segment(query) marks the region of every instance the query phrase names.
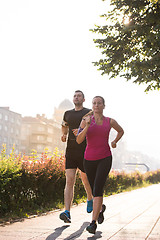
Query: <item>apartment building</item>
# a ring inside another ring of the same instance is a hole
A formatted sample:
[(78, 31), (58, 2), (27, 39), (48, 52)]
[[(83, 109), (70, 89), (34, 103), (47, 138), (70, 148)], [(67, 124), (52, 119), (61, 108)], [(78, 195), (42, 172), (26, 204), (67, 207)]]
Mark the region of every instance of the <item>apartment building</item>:
[(7, 156), (12, 150), (14, 144), (15, 146), (15, 151), (17, 154), (20, 150), (21, 146), (21, 126), (22, 118), (21, 114), (17, 113), (14, 112), (9, 109), (9, 107), (0, 107), (0, 151), (2, 148), (2, 144), (5, 144), (6, 146), (6, 150)]
[(12, 111), (7, 107), (0, 107), (0, 151), (2, 148), (2, 144), (5, 144), (7, 149), (7, 155), (11, 153), (14, 144), (15, 147), (15, 151), (18, 155), (19, 152), (24, 153), (27, 155), (31, 154), (32, 150), (36, 150), (38, 154), (41, 154), (46, 147), (52, 153), (57, 146), (59, 150), (65, 150), (66, 144), (61, 141), (61, 124), (64, 112), (69, 109), (73, 108), (73, 104), (67, 99), (66, 99), (60, 103), (59, 107), (55, 109), (52, 119), (47, 119), (45, 114), (37, 114), (36, 117), (22, 117), (21, 114)]
[(59, 150), (64, 150), (64, 144), (60, 141), (61, 135), (61, 125), (57, 123), (53, 120), (51, 119), (47, 119), (44, 114), (42, 116), (38, 114), (37, 114), (36, 118), (32, 117), (23, 117), (22, 119), (21, 134), (21, 152), (26, 154), (30, 154), (33, 149), (37, 151), (37, 154), (41, 154), (44, 150), (46, 147), (52, 153), (57, 146)]

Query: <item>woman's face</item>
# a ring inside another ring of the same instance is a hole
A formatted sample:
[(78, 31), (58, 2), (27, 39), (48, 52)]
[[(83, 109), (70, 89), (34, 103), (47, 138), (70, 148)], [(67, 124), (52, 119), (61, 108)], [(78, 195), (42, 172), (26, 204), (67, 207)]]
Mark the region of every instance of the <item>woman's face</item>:
[(92, 108), (95, 113), (102, 113), (105, 106), (104, 105), (103, 100), (99, 97), (95, 97), (97, 98), (93, 98), (92, 104)]

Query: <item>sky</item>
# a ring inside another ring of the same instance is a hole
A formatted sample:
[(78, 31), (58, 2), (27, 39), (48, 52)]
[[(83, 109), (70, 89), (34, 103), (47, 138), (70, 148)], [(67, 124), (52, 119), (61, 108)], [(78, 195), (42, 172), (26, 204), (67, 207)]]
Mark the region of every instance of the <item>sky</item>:
[(82, 90), (85, 94), (86, 100), (84, 106), (92, 108), (92, 98), (97, 95), (101, 95), (105, 98), (106, 104), (104, 115), (114, 118), (123, 127), (125, 132), (123, 140), (126, 144), (128, 150), (139, 151), (149, 156), (160, 159), (160, 145), (159, 143), (160, 131), (159, 125), (160, 121), (160, 113), (159, 109), (160, 97), (160, 91), (152, 91), (147, 94), (144, 92), (146, 85), (137, 85), (131, 82), (127, 82), (121, 78), (109, 80), (108, 75), (102, 76), (92, 62), (97, 61), (101, 58), (101, 53), (93, 42), (94, 34), (90, 31), (94, 26), (102, 23), (103, 21), (100, 15), (105, 13), (110, 9), (109, 0), (104, 2), (101, 0), (63, 0), (59, 1), (49, 0), (8, 0), (4, 1), (0, 0), (0, 107), (9, 106), (11, 111), (19, 113), (23, 116), (36, 116), (36, 114), (45, 114), (48, 118), (52, 117), (54, 111), (64, 99), (68, 99), (72, 101), (74, 91), (78, 89)]

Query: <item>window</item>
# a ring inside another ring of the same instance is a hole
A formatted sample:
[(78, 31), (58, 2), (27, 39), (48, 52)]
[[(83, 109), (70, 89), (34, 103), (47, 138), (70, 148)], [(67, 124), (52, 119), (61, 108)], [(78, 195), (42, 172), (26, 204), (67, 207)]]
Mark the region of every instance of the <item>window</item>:
[(13, 124), (14, 122), (14, 118), (12, 116), (11, 121)]
[(52, 142), (52, 138), (51, 137), (47, 137), (47, 141), (50, 142)]
[(8, 115), (5, 115), (5, 121), (8, 121)]
[(48, 133), (53, 133), (53, 129), (52, 128), (48, 128)]
[(19, 131), (20, 130), (16, 129), (16, 135), (19, 135)]
[(0, 131), (2, 129), (2, 125), (0, 125)]
[(8, 127), (6, 126), (4, 127), (5, 131), (8, 131)]
[(0, 112), (0, 119), (2, 119), (2, 114)]
[(17, 119), (17, 124), (20, 125), (20, 119)]
[(39, 141), (43, 141), (44, 139), (44, 137), (42, 136), (37, 136), (37, 140)]

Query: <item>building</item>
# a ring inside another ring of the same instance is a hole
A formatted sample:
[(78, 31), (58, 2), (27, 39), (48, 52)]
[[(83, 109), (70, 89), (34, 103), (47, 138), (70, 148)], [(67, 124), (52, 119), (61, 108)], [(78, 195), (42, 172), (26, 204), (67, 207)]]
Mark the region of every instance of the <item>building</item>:
[(45, 151), (44, 150), (46, 147), (52, 153), (57, 146), (59, 150), (63, 150), (64, 148), (63, 144), (61, 141), (61, 125), (57, 123), (53, 120), (51, 119), (47, 119), (44, 114), (41, 117), (38, 113), (36, 117), (37, 118), (31, 117), (26, 117), (22, 118), (21, 139), (21, 152), (26, 154), (26, 155), (30, 154), (32, 150), (36, 150), (38, 155)]
[(55, 108), (54, 111), (53, 118), (56, 122), (60, 124), (62, 123), (63, 115), (66, 110), (69, 110), (74, 108), (73, 104), (67, 99), (66, 99), (60, 103), (58, 108)]
[(21, 125), (22, 119), (21, 114), (16, 113), (12, 111), (10, 111), (9, 107), (0, 107), (0, 150), (2, 150), (2, 145), (5, 144), (6, 146), (6, 151), (7, 155), (10, 154), (13, 148), (14, 145), (15, 147), (15, 153), (17, 153), (20, 151), (21, 145)]
[(46, 147), (52, 153), (57, 146), (60, 151), (65, 150), (66, 144), (61, 141), (61, 124), (64, 112), (68, 110), (73, 108), (73, 104), (67, 99), (66, 99), (60, 103), (59, 107), (54, 110), (53, 119), (46, 119), (45, 114), (39, 115), (38, 113), (36, 117), (22, 117), (21, 114), (16, 113), (9, 110), (9, 107), (0, 107), (0, 147), (2, 150), (2, 145), (6, 143), (7, 151), (7, 155), (12, 152), (13, 146), (15, 146), (15, 153), (20, 153), (18, 152), (24, 153), (27, 155), (31, 154), (32, 150), (36, 150), (38, 155), (45, 151), (44, 150)]

